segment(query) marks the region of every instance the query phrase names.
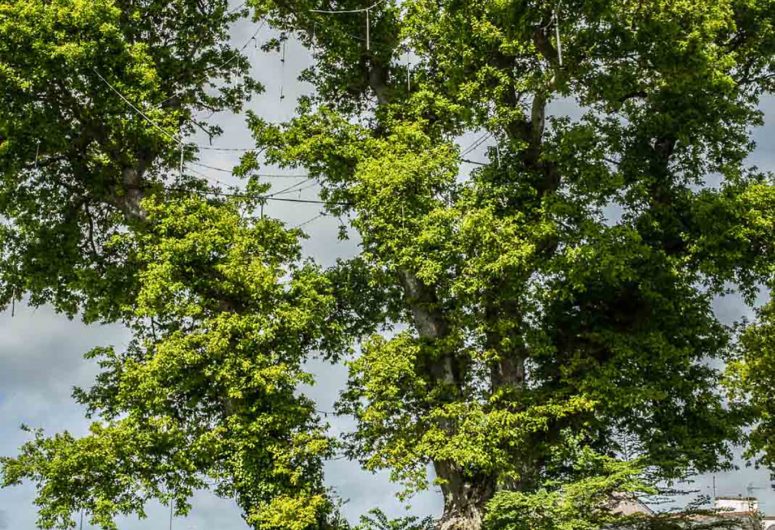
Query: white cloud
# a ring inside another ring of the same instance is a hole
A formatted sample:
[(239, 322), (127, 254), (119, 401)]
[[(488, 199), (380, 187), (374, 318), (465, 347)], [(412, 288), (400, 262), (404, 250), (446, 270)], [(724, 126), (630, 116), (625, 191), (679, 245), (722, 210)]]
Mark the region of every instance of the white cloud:
[[(94, 364), (83, 360), (82, 355), (92, 347), (113, 344), (120, 347), (126, 344), (128, 332), (117, 326), (85, 326), (56, 314), (48, 308), (32, 309), (17, 306), (16, 317), (11, 319), (9, 312), (0, 315), (0, 455), (12, 455), (26, 437), (17, 429), (21, 422), (52, 431), (67, 430), (78, 433), (86, 428), (83, 412), (70, 398), (72, 386), (89, 384), (96, 372)], [(376, 505), (395, 516), (405, 515), (404, 507), (391, 495), (397, 490), (384, 473), (374, 475), (363, 471), (354, 462), (337, 461), (327, 464), (326, 474), (330, 484), (349, 502), (343, 509), (351, 520)], [(291, 115), (295, 98), (305, 89), (292, 81), (309, 60), (305, 52), (291, 42), (287, 50), (286, 69), (282, 68), (278, 57), (254, 53), (255, 75), (268, 86), (266, 93), (258, 96), (252, 106), (269, 119), (288, 119)], [(176, 530), (246, 530), (238, 509), (231, 501), (219, 499), (208, 493), (196, 495), (193, 513), (184, 520), (176, 520), (173, 526)], [(305, 250), (324, 264), (331, 264), (337, 257), (353, 255), (357, 250), (358, 239), (343, 242), (337, 241), (337, 220), (323, 217), (305, 228), (313, 236), (305, 244)], [(35, 516), (34, 491), (28, 486), (0, 491), (0, 528), (33, 529)], [(745, 494), (747, 485), (768, 486), (767, 474), (747, 469), (733, 473), (720, 474), (717, 481), (719, 494)], [(330, 407), (345, 379), (341, 368), (319, 365), (315, 370), (320, 374), (319, 383), (309, 391), (325, 407)], [(222, 116), (217, 119), (226, 133), (215, 144), (226, 147), (248, 147), (252, 142), (241, 116)], [(306, 222), (319, 212), (318, 206), (271, 203), (265, 213), (285, 219), (290, 225)], [(754, 131), (760, 146), (750, 160), (764, 168), (775, 168), (775, 154), (768, 140), (775, 137), (773, 123)], [(169, 515), (166, 507), (154, 506), (149, 509), (150, 521), (122, 520), (121, 530), (138, 530), (162, 525)], [(418, 514), (438, 514), (441, 509), (440, 492), (428, 491), (412, 501), (412, 512)], [(202, 162), (229, 169), (238, 163), (238, 153), (204, 151)], [(733, 320), (744, 309), (736, 300), (718, 300), (716, 308), (724, 319)], [(775, 496), (768, 490), (754, 490), (762, 499), (762, 508), (775, 512)], [(234, 42), (243, 43), (251, 33), (251, 24), (244, 24), (235, 31)], [(330, 418), (334, 429), (347, 430), (352, 426), (346, 419)], [(775, 98), (768, 98), (763, 105), (769, 117), (775, 116)], [(707, 494), (711, 483), (710, 477), (703, 477), (694, 486)], [(287, 98), (279, 100), (281, 83)], [(209, 172), (214, 177), (225, 179), (222, 173)], [(310, 190), (304, 196), (310, 198)]]

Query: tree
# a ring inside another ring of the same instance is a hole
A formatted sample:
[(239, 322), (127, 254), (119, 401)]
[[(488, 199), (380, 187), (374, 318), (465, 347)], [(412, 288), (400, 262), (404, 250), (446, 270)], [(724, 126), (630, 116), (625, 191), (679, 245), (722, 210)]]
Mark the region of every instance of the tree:
[(197, 197), (159, 203), (141, 202), (147, 224), (142, 234), (114, 238), (109, 245), (132, 247), (133, 266), (142, 271), (135, 306), (123, 317), (136, 336), (125, 353), (99, 347), (87, 355), (99, 359), (103, 372), (93, 389), (75, 395), (98, 418), (87, 437), (76, 439), (66, 433), (49, 439), (38, 433), (15, 460), (5, 461), (4, 477), (9, 485), (34, 472), (46, 482), (39, 491), (40, 523), (44, 528), (68, 526), (72, 512), (88, 511), (94, 524), (113, 529), (116, 513), (143, 513), (144, 503), (153, 498), (176, 503), (177, 513), (186, 513), (192, 491), (214, 483), (217, 493), (236, 498), (249, 524), (270, 528), (309, 528), (331, 510), (322, 483), (321, 457), (332, 452), (310, 400), (295, 393), (297, 386), (312, 377), (300, 368), (307, 350), (320, 345), (321, 327), (335, 328), (338, 324), (327, 321), (333, 301), (328, 283), (313, 266), (299, 262), (298, 234), (284, 230), (276, 220), (241, 217), (237, 203), (209, 204)]
[[(749, 299), (773, 276), (774, 177), (746, 165), (750, 128), (761, 122), (758, 99), (773, 89), (774, 5), (771, 0), (537, 2), (522, 0), (340, 2), (248, 0), (252, 15), (306, 44), (315, 62), (301, 77), (315, 87), (289, 123), (273, 124), (252, 113), (248, 119), (264, 159), (248, 153), (238, 171), (248, 178), (247, 203), (234, 203), (190, 177), (176, 175), (176, 133), (194, 108), (235, 109), (256, 85), (236, 80), (248, 65), (223, 39), (231, 15), (223, 2), (41, 2), (19, 0), (1, 6), (3, 112), (0, 121), (5, 227), (2, 271), (7, 301), (26, 292), (71, 314), (81, 309), (88, 320), (123, 320), (135, 328), (138, 342), (126, 352), (100, 351), (104, 372), (93, 389), (77, 395), (103, 418), (88, 438), (38, 436), (3, 467), (6, 484), (30, 478), (39, 484), (42, 524), (66, 526), (71, 512), (86, 506), (105, 527), (116, 511), (140, 511), (148, 498), (176, 498), (181, 512), (192, 489), (215, 481), (220, 494), (237, 496), (248, 522), (257, 528), (312, 528), (335, 524), (319, 471), (332, 448), (309, 401), (294, 391), (304, 359), (318, 351), (335, 363), (347, 358), (351, 374), (338, 411), (355, 416), (358, 428), (343, 442), (346, 452), (370, 470), (388, 469), (409, 495), (436, 480), (445, 496), (442, 530), (479, 529), (485, 520), (497, 526), (509, 507), (541, 498), (565, 514), (568, 492), (583, 492), (590, 480), (607, 488), (630, 473), (621, 440), (638, 445), (638, 467), (661, 480), (729, 466), (730, 449), (751, 421), (766, 426), (766, 398), (753, 399), (754, 415), (725, 404), (717, 360), (744, 344), (711, 311), (712, 298), (733, 286)], [(347, 218), (362, 240), (360, 256), (324, 272), (300, 261), (294, 233), (253, 215), (266, 189), (256, 173), (262, 164), (304, 168), (320, 183), (328, 212)], [(151, 113), (158, 129), (125, 104), (109, 86), (136, 103), (159, 103), (180, 92), (172, 113)], [(124, 479), (78, 482), (96, 458), (114, 463)], [(467, 132), (488, 148), (487, 159), (470, 163), (456, 141)], [(574, 446), (606, 462), (599, 476), (580, 473)], [(55, 84), (62, 76), (78, 86), (70, 103)], [(107, 65), (100, 51), (110, 44), (122, 52)], [(754, 362), (770, 354), (767, 346), (748, 349)], [(35, 138), (50, 144), (32, 164)], [(596, 515), (601, 497), (580, 495)], [(216, 83), (222, 95), (211, 100), (206, 83)], [(42, 45), (18, 49), (27, 36)]]
[(228, 45), (228, 27), (245, 12), (229, 11), (227, 1), (109, 1), (79, 2), (64, 0), (14, 1), (0, 3), (0, 108), (0, 128), (3, 184), (0, 196), (2, 215), (14, 222), (2, 226), (2, 301), (4, 305), (26, 293), (34, 304), (50, 303), (69, 315), (82, 311), (87, 320), (118, 319), (119, 298), (134, 291), (132, 270), (121, 270), (126, 257), (102, 248), (112, 235), (142, 221), (141, 198), (150, 193), (158, 193), (162, 185), (181, 188), (202, 186), (178, 171), (181, 148), (187, 160), (193, 156), (194, 146), (180, 145), (185, 135), (198, 127), (213, 135), (220, 131), (194, 115), (199, 111), (239, 111), (243, 102), (260, 87), (247, 76), (248, 59)]

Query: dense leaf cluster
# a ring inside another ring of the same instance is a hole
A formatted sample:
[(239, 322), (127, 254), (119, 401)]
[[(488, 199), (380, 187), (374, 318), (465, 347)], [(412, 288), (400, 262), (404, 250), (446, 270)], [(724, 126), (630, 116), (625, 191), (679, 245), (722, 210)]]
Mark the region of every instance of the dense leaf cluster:
[[(107, 529), (116, 513), (139, 512), (149, 498), (175, 499), (182, 514), (192, 489), (209, 486), (238, 500), (248, 523), (257, 528), (307, 529), (340, 524), (323, 484), (321, 463), (336, 446), (298, 385), (312, 381), (302, 364), (316, 352), (351, 369), (338, 411), (354, 416), (358, 426), (340, 443), (368, 470), (388, 469), (408, 494), (438, 483), (446, 500), (441, 529), (600, 528), (615, 523), (607, 499), (649, 491), (646, 482), (723, 468), (750, 425), (752, 454), (773, 465), (772, 307), (762, 308), (758, 320), (737, 333), (720, 322), (711, 308), (715, 296), (737, 290), (751, 305), (761, 286), (773, 287), (775, 197), (773, 175), (748, 166), (751, 128), (761, 124), (760, 98), (773, 90), (775, 4), (770, 0), (567, 0), (559, 4), (526, 0), (426, 0), (388, 1), (250, 0), (234, 13), (222, 1), (16, 1), (0, 4), (0, 149), (3, 285), (5, 302), (29, 292), (33, 303), (51, 302), (68, 314), (81, 309), (88, 320), (121, 320), (134, 329), (136, 339), (126, 351), (97, 350), (103, 372), (93, 389), (76, 394), (99, 419), (87, 438), (39, 435), (3, 467), (7, 485), (30, 477), (38, 484), (43, 526), (67, 526), (71, 512), (86, 508)], [(307, 45), (314, 63), (301, 77), (315, 87), (288, 123), (270, 123), (255, 113), (247, 117), (262, 157), (247, 155), (240, 168), (252, 193), (267, 190), (256, 172), (263, 164), (303, 168), (318, 181), (328, 212), (347, 218), (362, 240), (360, 255), (325, 272), (302, 260), (295, 231), (253, 214), (257, 202), (204, 199), (204, 184), (177, 172), (177, 130), (190, 128), (196, 109), (237, 110), (253, 89), (245, 59), (225, 44), (228, 25), (245, 11)], [(486, 146), (485, 158), (468, 165), (460, 137)], [(117, 97), (112, 84), (160, 125), (154, 127)], [(727, 401), (721, 382), (733, 388), (735, 400)], [(415, 524), (378, 520), (383, 527)], [(732, 358), (727, 379), (720, 365)]]

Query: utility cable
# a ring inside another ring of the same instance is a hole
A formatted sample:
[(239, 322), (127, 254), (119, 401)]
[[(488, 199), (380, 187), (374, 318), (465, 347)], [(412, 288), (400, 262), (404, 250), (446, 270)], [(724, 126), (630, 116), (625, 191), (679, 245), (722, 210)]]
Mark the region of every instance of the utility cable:
[(311, 12), (325, 14), (341, 14), (358, 13), (362, 13), (367, 12), (385, 2), (387, 0), (380, 0), (369, 6), (364, 8), (347, 10), (321, 10), (315, 9), (309, 11)]
[(181, 140), (168, 132), (151, 119), (130, 101), (98, 72), (95, 67), (93, 70), (100, 79), (128, 105), (136, 112), (157, 129), (170, 139), (178, 144), (182, 144)]
[(467, 148), (462, 152), (461, 151), (461, 156), (464, 156), (474, 151), (492, 136), (492, 133), (488, 132), (484, 134), (479, 138), (475, 141)]
[[(306, 221), (296, 225), (291, 228), (293, 229), (297, 229), (302, 228), (312, 223), (317, 220), (326, 216), (326, 214), (325, 213), (321, 213), (313, 217)], [(330, 413), (325, 412), (326, 416)]]

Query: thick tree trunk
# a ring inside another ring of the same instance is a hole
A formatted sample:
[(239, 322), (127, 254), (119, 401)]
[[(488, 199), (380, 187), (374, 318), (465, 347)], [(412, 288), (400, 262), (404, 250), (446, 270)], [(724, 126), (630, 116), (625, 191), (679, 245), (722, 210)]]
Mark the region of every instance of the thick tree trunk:
[[(439, 530), (479, 530), (482, 525), (483, 511), (486, 504), (494, 493), (494, 481), (486, 477), (466, 477), (462, 470), (447, 462), (435, 461), (434, 466), (437, 476), (441, 481), (441, 487), (444, 498), (444, 512), (438, 524)], [(439, 307), (439, 303), (433, 288), (424, 284), (411, 272), (404, 270), (401, 273), (401, 281), (408, 303), (413, 315), (414, 323), (420, 337), (429, 340), (443, 339), (449, 331), (449, 327), (444, 316)], [(446, 385), (459, 392), (461, 384), (453, 353), (441, 355), (427, 368), (429, 374), (436, 384)], [(441, 426), (449, 431), (450, 435), (454, 434), (454, 426), (450, 424)]]
[(444, 513), (438, 524), (438, 530), (479, 530), (482, 528), (483, 514), (481, 507), (477, 505), (453, 506), (447, 506), (446, 503)]
[(495, 479), (488, 477), (464, 477), (460, 470), (455, 467), (443, 462), (435, 462), (434, 466), (438, 477), (443, 480), (441, 487), (444, 497), (444, 512), (438, 524), (438, 530), (480, 530), (482, 526), (485, 506), (495, 492)]
[(144, 197), (143, 184), (143, 174), (144, 168), (128, 167), (123, 170), (122, 175), (122, 181), (123, 187), (118, 194), (113, 197), (113, 203), (124, 215), (128, 222), (134, 222), (138, 221), (143, 222), (146, 220), (146, 213), (143, 209), (140, 204)]

